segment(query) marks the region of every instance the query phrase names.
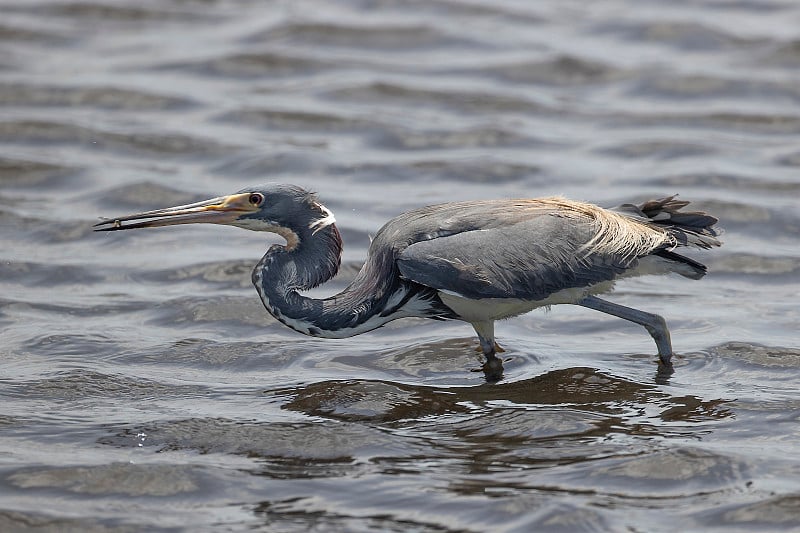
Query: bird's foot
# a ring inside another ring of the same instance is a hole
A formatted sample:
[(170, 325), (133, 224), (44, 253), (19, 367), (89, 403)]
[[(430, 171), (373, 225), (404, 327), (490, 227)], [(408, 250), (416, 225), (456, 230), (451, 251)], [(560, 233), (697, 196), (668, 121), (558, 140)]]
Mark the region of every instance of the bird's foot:
[(662, 354), (659, 355), (658, 366), (655, 379), (656, 383), (664, 385), (669, 383), (669, 379), (674, 373), (674, 368), (672, 362), (672, 354), (670, 353), (666, 355)]
[(483, 364), (482, 369), (485, 375), (487, 382), (492, 383), (502, 380), (504, 370), (502, 360), (493, 355), (488, 357), (485, 363)]

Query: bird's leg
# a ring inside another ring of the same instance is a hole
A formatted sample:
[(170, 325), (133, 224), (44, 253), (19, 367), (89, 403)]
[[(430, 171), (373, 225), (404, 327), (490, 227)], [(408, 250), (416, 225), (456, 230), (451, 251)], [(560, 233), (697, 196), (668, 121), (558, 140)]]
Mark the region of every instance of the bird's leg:
[(486, 359), (483, 368), (487, 381), (498, 381), (502, 378), (503, 372), (503, 367), (502, 362), (496, 355), (496, 345), (494, 337), (494, 321), (485, 321), (472, 323), (475, 330), (478, 335), (482, 352)]
[(667, 367), (671, 366), (671, 358), (673, 354), (669, 332), (665, 320), (660, 316), (606, 301), (590, 295), (577, 302), (577, 304), (585, 307), (603, 312), (644, 326), (656, 343), (661, 363)]

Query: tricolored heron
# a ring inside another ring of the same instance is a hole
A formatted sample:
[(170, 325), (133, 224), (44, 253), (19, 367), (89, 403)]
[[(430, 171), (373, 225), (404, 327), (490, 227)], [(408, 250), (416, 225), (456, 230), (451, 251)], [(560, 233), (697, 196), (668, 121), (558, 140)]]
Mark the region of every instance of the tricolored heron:
[(714, 226), (718, 219), (704, 213), (680, 211), (689, 203), (670, 197), (608, 209), (559, 197), (455, 202), (424, 207), (401, 214), (384, 225), (373, 238), (365, 263), (351, 284), (339, 294), (318, 300), (300, 294), (331, 279), (338, 271), (343, 244), (332, 213), (319, 202), (316, 195), (297, 186), (270, 184), (196, 203), (108, 219), (95, 225), (98, 232), (194, 223), (228, 224), (250, 230), (276, 233), (285, 239), (285, 245), (272, 245), (253, 270), (252, 280), (268, 313), (297, 332), (317, 337), (344, 338), (367, 332), (398, 318), (413, 317), (462, 320), (473, 324), (486, 362), (483, 367), (489, 380), (497, 380), (503, 373), (494, 336), (494, 322), (553, 304), (575, 304), (607, 313), (644, 326), (656, 342), (661, 364), (670, 369), (673, 352), (668, 329), (662, 317), (600, 299), (595, 295), (612, 290), (615, 280), (638, 275), (676, 273), (696, 280), (706, 275), (705, 265), (672, 251), (679, 246), (706, 248), (720, 245)]

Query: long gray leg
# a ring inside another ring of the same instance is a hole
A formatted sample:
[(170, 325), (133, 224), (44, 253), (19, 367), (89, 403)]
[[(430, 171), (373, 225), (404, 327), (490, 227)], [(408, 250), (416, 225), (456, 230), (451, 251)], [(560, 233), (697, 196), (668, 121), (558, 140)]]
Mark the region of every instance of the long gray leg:
[(498, 381), (502, 378), (503, 370), (502, 362), (496, 355), (496, 345), (494, 335), (494, 321), (473, 322), (472, 324), (475, 330), (478, 335), (482, 352), (486, 358), (486, 362), (483, 366), (484, 372), (488, 381)]
[(600, 299), (594, 296), (588, 296), (577, 302), (577, 304), (585, 307), (603, 312), (644, 326), (653, 338), (657, 346), (661, 362), (667, 366), (671, 364), (671, 358), (673, 354), (670, 337), (670, 334), (665, 321), (661, 316), (645, 312)]

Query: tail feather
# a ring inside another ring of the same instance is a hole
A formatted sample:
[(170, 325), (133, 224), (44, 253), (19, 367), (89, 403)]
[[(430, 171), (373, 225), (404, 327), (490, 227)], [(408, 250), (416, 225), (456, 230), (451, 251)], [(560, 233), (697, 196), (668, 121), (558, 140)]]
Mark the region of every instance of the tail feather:
[(671, 262), (673, 266), (672, 271), (677, 273), (685, 277), (696, 280), (701, 278), (707, 274), (707, 267), (703, 264), (692, 259), (669, 250), (664, 249), (658, 251), (654, 254)]
[(625, 204), (613, 209), (614, 210), (636, 219), (665, 228), (675, 240), (676, 246), (692, 246), (705, 249), (721, 245), (720, 241), (716, 237), (721, 233), (713, 226), (718, 222), (717, 218), (703, 212), (695, 211), (684, 212), (679, 210), (687, 206), (690, 202), (676, 199), (675, 195), (655, 200), (650, 200), (637, 206), (633, 204)]

